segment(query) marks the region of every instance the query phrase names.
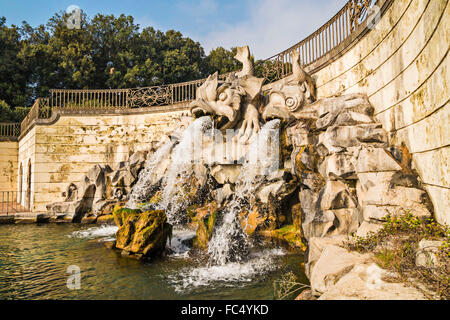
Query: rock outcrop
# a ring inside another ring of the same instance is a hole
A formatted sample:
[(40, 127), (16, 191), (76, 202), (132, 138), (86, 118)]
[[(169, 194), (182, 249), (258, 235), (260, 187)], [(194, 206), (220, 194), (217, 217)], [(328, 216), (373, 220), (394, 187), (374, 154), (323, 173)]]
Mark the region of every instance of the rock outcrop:
[(155, 210), (143, 212), (139, 210), (135, 210), (117, 207), (113, 214), (115, 223), (119, 226), (116, 236), (115, 248), (122, 250), (122, 255), (138, 258), (153, 258), (161, 255), (164, 251), (166, 247), (167, 239), (171, 237), (172, 226), (166, 222), (167, 218), (164, 212), (160, 210)]
[(77, 182), (71, 183), (63, 195), (65, 198), (63, 202), (53, 203), (46, 206), (51, 220), (56, 221), (82, 222), (91, 219), (93, 223), (100, 215), (111, 213), (113, 206), (119, 202), (127, 199), (131, 188), (137, 180), (139, 172), (143, 169), (146, 158), (147, 152), (138, 151), (132, 154), (128, 161), (119, 163), (118, 167), (114, 170), (108, 165), (95, 165)]
[[(132, 203), (137, 207), (148, 208), (163, 207), (172, 222), (185, 224), (197, 230), (194, 246), (211, 253), (208, 247), (216, 239), (237, 243), (232, 251), (214, 250), (222, 255), (249, 247), (246, 240), (261, 237), (284, 242), (306, 251), (305, 270), (311, 281), (312, 293), (322, 299), (347, 298), (373, 299), (383, 297), (382, 290), (392, 290), (384, 297), (399, 298), (422, 298), (419, 293), (401, 284), (383, 281), (383, 276), (389, 276), (371, 263), (371, 256), (348, 252), (340, 246), (353, 234), (363, 236), (380, 228), (385, 216), (393, 216), (408, 212), (422, 219), (432, 217), (433, 208), (417, 174), (411, 166), (411, 156), (405, 146), (390, 146), (388, 133), (374, 119), (374, 110), (365, 94), (352, 94), (316, 100), (312, 78), (301, 68), (297, 51), (293, 55), (293, 75), (278, 83), (264, 96), (261, 91), (263, 79), (254, 77), (248, 47), (241, 47), (236, 58), (245, 65), (241, 72), (231, 75), (224, 81), (219, 80), (218, 74), (211, 75), (197, 90), (196, 99), (190, 105), (192, 115), (198, 117), (179, 139), (172, 136), (171, 142), (162, 147), (146, 162), (146, 152), (137, 152), (114, 170), (108, 166), (95, 165), (80, 181), (69, 186), (63, 202), (49, 205), (48, 210), (57, 219), (81, 221), (105, 212), (114, 202), (127, 200), (132, 186), (137, 185)], [(171, 228), (163, 211), (117, 209), (112, 213), (119, 229), (115, 246), (125, 254), (144, 258), (162, 253)], [(252, 147), (259, 138), (261, 116), (266, 121), (278, 118), (265, 124), (278, 133), (279, 145), (267, 147), (269, 140), (278, 142), (266, 133), (264, 152)], [(231, 128), (239, 128), (230, 141), (216, 141), (216, 135)], [(251, 154), (270, 159), (257, 159), (261, 162), (275, 162), (280, 165), (246, 165)], [(417, 256), (417, 264), (422, 265), (432, 258), (432, 250)], [(135, 182), (145, 163), (145, 179)], [(232, 150), (224, 157), (220, 157), (226, 143)], [(369, 276), (371, 271), (382, 275), (374, 280)], [(216, 226), (221, 224), (229, 229), (216, 232)], [(276, 154), (276, 162), (269, 156), (270, 152)], [(227, 257), (219, 261), (236, 261)]]
[(408, 156), (403, 147), (391, 147), (388, 143), (387, 132), (372, 119), (373, 109), (364, 95), (353, 94), (334, 98), (322, 99), (296, 112), (295, 117), (300, 120), (286, 130), (293, 150), (292, 158), (292, 173), (296, 175), (300, 182), (299, 200), (302, 212), (302, 227), (306, 241), (312, 238), (336, 235), (348, 235), (358, 231), (360, 224), (365, 228), (375, 229), (375, 225), (381, 223), (384, 216), (399, 214), (406, 210), (424, 218), (432, 216), (432, 206), (425, 191), (421, 186), (417, 176), (405, 160)]
[[(386, 273), (371, 263), (371, 256), (348, 252), (340, 246), (352, 235), (364, 236), (381, 228), (384, 218), (388, 215), (394, 216), (409, 212), (422, 219), (430, 218), (434, 212), (427, 194), (422, 187), (418, 176), (411, 167), (411, 157), (404, 146), (389, 146), (387, 132), (373, 120), (373, 109), (364, 95), (354, 94), (344, 96), (319, 100), (283, 119), (299, 119), (287, 128), (286, 132), (293, 151), (291, 157), (292, 167), (291, 171), (300, 181), (297, 210), (301, 212), (292, 217), (301, 225), (304, 241), (308, 246), (305, 265), (306, 273), (310, 280), (313, 294), (321, 299), (424, 299), (424, 295), (415, 289), (400, 283), (389, 283), (382, 280)], [(371, 273), (377, 271), (380, 275), (373, 286), (370, 285)], [(425, 254), (418, 255), (418, 263), (424, 263)]]

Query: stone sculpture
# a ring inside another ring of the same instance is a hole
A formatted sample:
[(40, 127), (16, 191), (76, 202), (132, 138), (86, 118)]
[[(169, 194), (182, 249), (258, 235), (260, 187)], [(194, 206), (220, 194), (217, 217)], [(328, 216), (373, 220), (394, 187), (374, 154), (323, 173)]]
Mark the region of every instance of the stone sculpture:
[(260, 110), (264, 110), (263, 119), (267, 120), (271, 118), (295, 118), (295, 113), (315, 100), (315, 89), (312, 79), (302, 68), (300, 64), (300, 54), (296, 51), (292, 52), (293, 62), (293, 74), (274, 87), (269, 93), (269, 103), (264, 108), (264, 98), (262, 91), (263, 78), (254, 77), (254, 67), (250, 57), (250, 52), (248, 46), (238, 47), (235, 59), (241, 62), (243, 66), (242, 70), (228, 76), (225, 81), (220, 81), (217, 73), (210, 75), (204, 83), (197, 90), (197, 99), (190, 104), (191, 114), (197, 117), (208, 114), (215, 117), (217, 128), (221, 130), (240, 128), (237, 137), (246, 142), (260, 130)]
[(293, 71), (292, 75), (282, 80), (279, 84), (274, 86), (269, 92), (269, 102), (264, 109), (263, 118), (264, 120), (268, 120), (272, 118), (293, 119), (297, 119), (296, 114), (305, 106), (310, 104), (315, 101), (315, 88), (311, 76), (304, 71), (300, 64), (300, 57), (299, 52), (293, 51), (292, 55), (293, 63), (292, 65)]
[(209, 76), (205, 82), (197, 90), (197, 99), (190, 104), (191, 114), (196, 117), (207, 114), (215, 116), (217, 128), (222, 130), (240, 128), (238, 135), (246, 141), (260, 130), (260, 115), (258, 109), (261, 104), (261, 88), (265, 78), (258, 78), (253, 75), (254, 73), (253, 63), (250, 59), (250, 52), (248, 46), (238, 48), (235, 58), (243, 64), (242, 70), (233, 74), (229, 75), (225, 81), (219, 81), (217, 73)]

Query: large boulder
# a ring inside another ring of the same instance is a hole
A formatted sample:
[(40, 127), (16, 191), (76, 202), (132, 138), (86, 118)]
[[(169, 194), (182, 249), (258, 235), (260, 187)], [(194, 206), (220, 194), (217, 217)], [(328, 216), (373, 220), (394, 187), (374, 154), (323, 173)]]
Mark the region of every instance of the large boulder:
[(340, 181), (328, 180), (323, 189), (319, 192), (318, 207), (322, 210), (328, 210), (348, 208), (356, 208), (357, 202), (351, 194), (346, 184)]
[(118, 220), (120, 224), (116, 236), (116, 242), (115, 247), (122, 250), (122, 254), (126, 256), (133, 256), (139, 258), (148, 258), (160, 256), (165, 251), (167, 240), (171, 235), (172, 231), (172, 226), (168, 223), (164, 211), (160, 210), (155, 210), (139, 213), (135, 211), (122, 211)]
[(314, 237), (309, 239), (307, 252), (305, 264), (305, 272), (309, 279), (311, 276), (311, 272), (316, 262), (317, 262), (325, 248), (330, 245), (334, 245), (338, 246), (345, 242), (349, 240), (348, 236), (342, 235), (336, 235), (338, 236), (320, 237)]
[(370, 257), (367, 255), (362, 255), (357, 253), (349, 252), (344, 248), (334, 245), (328, 245), (323, 251), (319, 258), (312, 268), (310, 280), (313, 292), (318, 293), (324, 293), (339, 280), (339, 278), (351, 270), (356, 264), (360, 264), (366, 262)]
[(354, 126), (331, 126), (324, 132), (319, 135), (317, 148), (320, 155), (325, 156), (329, 154), (345, 151), (346, 148), (360, 146), (361, 144), (370, 143), (378, 147), (383, 147), (387, 145), (387, 132), (378, 124), (362, 124)]
[(427, 298), (417, 289), (398, 282), (387, 282), (382, 279), (388, 276), (393, 279), (392, 274), (380, 268), (375, 263), (365, 263), (356, 265), (348, 272), (342, 276), (332, 285), (327, 287), (327, 291), (319, 297), (319, 300), (424, 300)]
[(139, 209), (133, 209), (124, 207), (117, 205), (113, 209), (112, 213), (114, 220), (115, 224), (119, 227), (120, 227), (124, 224), (128, 217), (136, 215), (138, 215), (143, 212)]
[(408, 210), (413, 214), (424, 219), (431, 217), (431, 212), (432, 208), (427, 193), (423, 190), (413, 186), (414, 180), (409, 178), (410, 175), (405, 175), (400, 172), (387, 171), (385, 172), (370, 172), (358, 173), (358, 181), (356, 186), (356, 190), (359, 206), (362, 210), (363, 217), (365, 221), (381, 221), (387, 214), (392, 216), (402, 214)]
[(356, 169), (357, 173), (370, 172), (389, 171), (393, 171), (402, 170), (399, 164), (392, 155), (383, 148), (379, 148), (371, 146), (364, 146), (359, 153)]

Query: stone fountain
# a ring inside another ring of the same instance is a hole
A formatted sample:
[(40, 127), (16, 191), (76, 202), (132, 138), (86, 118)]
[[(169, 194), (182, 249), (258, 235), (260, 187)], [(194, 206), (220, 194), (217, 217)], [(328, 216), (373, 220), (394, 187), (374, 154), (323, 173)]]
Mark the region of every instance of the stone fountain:
[(373, 118), (374, 109), (364, 94), (352, 94), (316, 100), (313, 79), (301, 68), (298, 52), (293, 54), (292, 75), (280, 81), (267, 92), (262, 92), (263, 79), (254, 76), (249, 47), (238, 48), (236, 57), (243, 65), (243, 69), (220, 81), (217, 73), (210, 76), (197, 90), (197, 99), (189, 105), (193, 121), (186, 130), (172, 134), (154, 153), (137, 152), (117, 168), (96, 165), (78, 182), (71, 183), (68, 187), (64, 202), (48, 205), (48, 210), (54, 220), (85, 221), (113, 213), (119, 228), (116, 246), (126, 255), (145, 257), (148, 253), (161, 254), (163, 250), (150, 250), (155, 246), (154, 239), (164, 243), (171, 233), (166, 231), (173, 225), (183, 225), (197, 231), (193, 246), (208, 255), (210, 264), (221, 264), (245, 260), (252, 247), (260, 240), (277, 241), (304, 250), (309, 246), (305, 271), (310, 276), (323, 249), (323, 243), (337, 241), (354, 233), (362, 235), (380, 228), (384, 216), (400, 214), (407, 209), (422, 218), (431, 217), (433, 208), (416, 172), (411, 167), (411, 158), (405, 146), (390, 146), (386, 131)]

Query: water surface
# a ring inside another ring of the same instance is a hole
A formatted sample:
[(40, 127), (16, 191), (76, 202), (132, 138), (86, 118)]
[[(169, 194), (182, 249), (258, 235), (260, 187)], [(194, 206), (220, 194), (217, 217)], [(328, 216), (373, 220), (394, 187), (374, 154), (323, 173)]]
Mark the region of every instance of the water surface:
[[(181, 239), (191, 236), (186, 230), (176, 231), (171, 245), (175, 252), (170, 256), (151, 262), (144, 262), (122, 257), (118, 251), (105, 248), (104, 241), (114, 236), (116, 227), (75, 224), (34, 224), (30, 225), (0, 225), (0, 299), (270, 299), (274, 298), (273, 282), (286, 272), (291, 271), (295, 273), (301, 282), (308, 283), (300, 268), (301, 256), (274, 248), (252, 253), (252, 258), (247, 262), (210, 267), (189, 257)], [(69, 290), (66, 285), (68, 276), (67, 269), (71, 265), (77, 265), (81, 271), (81, 290)]]

